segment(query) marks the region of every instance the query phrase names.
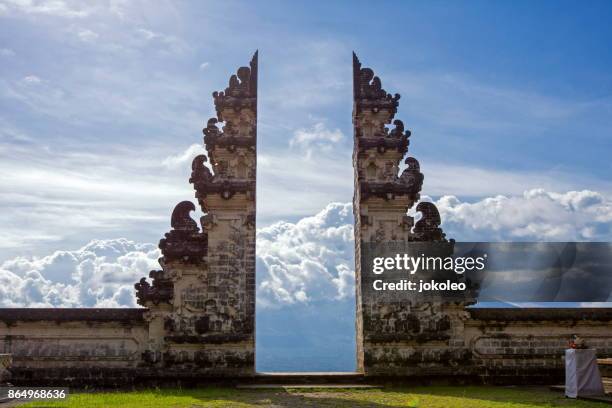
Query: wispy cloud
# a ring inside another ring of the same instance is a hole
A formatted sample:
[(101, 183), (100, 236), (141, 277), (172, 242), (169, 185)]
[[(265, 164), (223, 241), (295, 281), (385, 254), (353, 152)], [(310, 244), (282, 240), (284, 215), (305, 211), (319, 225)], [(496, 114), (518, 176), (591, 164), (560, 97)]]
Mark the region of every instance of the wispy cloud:
[(162, 164), (167, 154), (162, 148), (142, 147), (135, 151), (128, 149), (112, 149), (103, 153), (65, 151), (47, 147), (35, 147), (31, 139), (26, 140), (3, 145), (0, 151), (0, 184), (2, 207), (0, 222), (5, 232), (0, 242), (3, 257), (16, 253), (32, 253), (66, 244), (77, 245), (89, 240), (92, 235), (99, 237), (116, 236), (118, 231), (129, 237), (147, 236), (155, 241), (169, 224), (169, 215), (175, 203), (193, 197), (193, 191), (188, 182), (190, 167), (168, 168)]
[(64, 0), (3, 0), (3, 10), (7, 13), (13, 12), (18, 13), (47, 15), (50, 16), (68, 18), (82, 18), (87, 17), (91, 12), (91, 8), (85, 7), (83, 3), (63, 1)]
[(313, 154), (318, 151), (328, 153), (345, 137), (339, 129), (329, 130), (324, 123), (319, 122), (309, 129), (302, 128), (295, 131), (293, 136), (289, 142), (289, 146), (302, 150), (305, 154), (307, 159), (311, 159)]
[(28, 75), (23, 78), (22, 81), (28, 84), (37, 84), (43, 81), (37, 76), (35, 75)]
[(82, 29), (84, 30), (79, 30), (77, 34), (78, 38), (85, 42), (90, 42), (96, 40), (99, 36), (100, 35), (91, 30), (87, 29)]
[(192, 144), (183, 152), (179, 154), (175, 155), (171, 155), (162, 160), (162, 164), (168, 168), (173, 169), (180, 168), (178, 167), (182, 166), (186, 169), (191, 163), (196, 156), (201, 154), (205, 154), (206, 152), (202, 144)]

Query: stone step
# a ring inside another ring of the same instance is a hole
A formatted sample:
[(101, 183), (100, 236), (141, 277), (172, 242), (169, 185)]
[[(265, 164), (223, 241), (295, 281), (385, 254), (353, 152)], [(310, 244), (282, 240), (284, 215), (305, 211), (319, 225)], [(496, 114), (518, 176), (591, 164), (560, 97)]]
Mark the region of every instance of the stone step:
[(237, 385), (236, 388), (241, 389), (370, 389), (383, 388), (379, 385), (357, 384), (336, 384), (324, 383), (322, 384), (245, 384)]
[(358, 384), (364, 381), (365, 377), (363, 374), (355, 372), (258, 372), (249, 382), (252, 384), (281, 384), (285, 385), (296, 384), (310, 385), (315, 384)]

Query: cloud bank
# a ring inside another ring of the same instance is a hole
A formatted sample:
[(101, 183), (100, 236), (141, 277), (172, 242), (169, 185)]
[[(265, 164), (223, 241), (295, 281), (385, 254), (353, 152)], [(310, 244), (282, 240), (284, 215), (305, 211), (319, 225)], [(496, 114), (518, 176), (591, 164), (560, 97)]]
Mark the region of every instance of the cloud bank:
[[(280, 222), (259, 229), (257, 233), (257, 300), (260, 307), (277, 307), (282, 305), (314, 303), (324, 301), (339, 301), (351, 297), (354, 289), (354, 259), (352, 207), (350, 203), (330, 203), (315, 215), (303, 218), (294, 223)], [(76, 251), (57, 251), (45, 257), (15, 257), (0, 264), (0, 306), (57, 307), (135, 307), (133, 284), (152, 269), (160, 268), (157, 261), (160, 254), (155, 244), (141, 244), (121, 238), (110, 240), (94, 240)], [(612, 241), (612, 200), (597, 192), (587, 190), (558, 193), (536, 189), (527, 191), (521, 196), (495, 196), (472, 202), (465, 202), (453, 196), (445, 196), (436, 201), (448, 236), (460, 241)]]
[(263, 306), (325, 300), (342, 299), (352, 294), (354, 285), (354, 248), (352, 207), (350, 203), (330, 203), (324, 209), (314, 216), (304, 218), (295, 223), (279, 222), (258, 231), (257, 236), (258, 279), (258, 300)]
[(597, 192), (586, 190), (561, 193), (549, 192), (539, 189), (525, 191), (521, 196), (507, 196), (501, 195), (490, 197), (471, 203), (462, 201), (454, 196), (443, 196), (436, 203), (440, 211), (447, 236), (463, 241), (608, 241), (612, 240), (612, 200)]
[(113, 240), (93, 240), (78, 250), (70, 251), (57, 251), (50, 255), (39, 258), (17, 257), (0, 264), (0, 307), (132, 307), (136, 306), (133, 285), (140, 277), (148, 275), (149, 270), (156, 268), (159, 251), (155, 244), (140, 244), (123, 239)]

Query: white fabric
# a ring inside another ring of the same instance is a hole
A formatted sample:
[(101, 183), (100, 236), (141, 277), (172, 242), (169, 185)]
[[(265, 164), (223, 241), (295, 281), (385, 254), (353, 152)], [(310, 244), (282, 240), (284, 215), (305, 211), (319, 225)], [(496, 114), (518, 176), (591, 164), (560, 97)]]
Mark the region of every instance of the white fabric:
[(597, 364), (596, 353), (594, 349), (567, 349), (565, 353), (566, 379), (565, 384), (565, 396), (572, 398), (576, 398), (579, 396), (585, 396), (604, 395), (604, 390), (603, 385)]

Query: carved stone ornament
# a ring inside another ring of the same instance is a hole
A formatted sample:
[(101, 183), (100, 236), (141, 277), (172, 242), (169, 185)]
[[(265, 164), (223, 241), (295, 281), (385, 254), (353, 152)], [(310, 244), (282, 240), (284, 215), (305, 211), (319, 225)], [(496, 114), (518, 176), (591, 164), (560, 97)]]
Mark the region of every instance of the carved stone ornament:
[(160, 240), (159, 247), (163, 255), (163, 261), (166, 265), (170, 261), (178, 261), (196, 264), (201, 263), (205, 263), (208, 249), (208, 237), (206, 232), (200, 233), (196, 222), (190, 217), (189, 213), (195, 210), (195, 205), (189, 201), (183, 201), (176, 206), (173, 212), (171, 224), (173, 229), (169, 232), (165, 234), (165, 238)]
[(386, 92), (382, 87), (381, 81), (379, 77), (375, 76), (373, 70), (369, 68), (361, 68), (361, 64), (355, 53), (353, 53), (353, 75), (354, 93), (355, 109), (357, 114), (362, 110), (369, 110), (376, 112), (384, 109), (395, 115), (400, 97), (399, 94), (392, 95)]
[(256, 52), (251, 61), (249, 67), (240, 67), (235, 75), (230, 76), (229, 85), (224, 91), (212, 93), (217, 113), (217, 117), (220, 121), (224, 121), (223, 112), (226, 109), (238, 110), (244, 108), (248, 108), (254, 111), (257, 111), (257, 62), (258, 52)]
[(255, 140), (253, 137), (241, 136), (234, 134), (232, 122), (227, 122), (222, 132), (217, 126), (219, 122), (217, 118), (211, 118), (208, 122), (207, 127), (203, 129), (204, 137), (204, 142), (209, 152), (212, 153), (217, 146), (226, 148), (227, 150), (231, 152), (235, 151), (237, 147), (245, 147), (251, 149), (253, 149), (255, 145)]
[(141, 278), (140, 282), (135, 284), (137, 303), (143, 306), (147, 306), (147, 302), (151, 302), (156, 305), (157, 305), (163, 302), (170, 303), (173, 297), (173, 292), (174, 288), (171, 280), (164, 277), (164, 271), (152, 270), (149, 275), (153, 283), (152, 285), (147, 282), (146, 278)]
[(447, 242), (445, 235), (440, 227), (441, 219), (439, 212), (435, 204), (428, 202), (422, 202), (417, 205), (416, 210), (422, 214), (422, 216), (420, 220), (416, 222), (414, 229), (414, 240), (419, 241)]
[(420, 164), (416, 159), (412, 157), (408, 157), (405, 161), (406, 167), (403, 171), (400, 177), (400, 183), (407, 186), (412, 186), (413, 189), (420, 191), (422, 187), (424, 176), (420, 171)]
[(210, 170), (205, 165), (207, 159), (205, 155), (202, 154), (195, 157), (192, 162), (192, 172), (190, 177), (189, 182), (193, 184), (198, 183), (205, 183), (212, 182), (213, 176)]

